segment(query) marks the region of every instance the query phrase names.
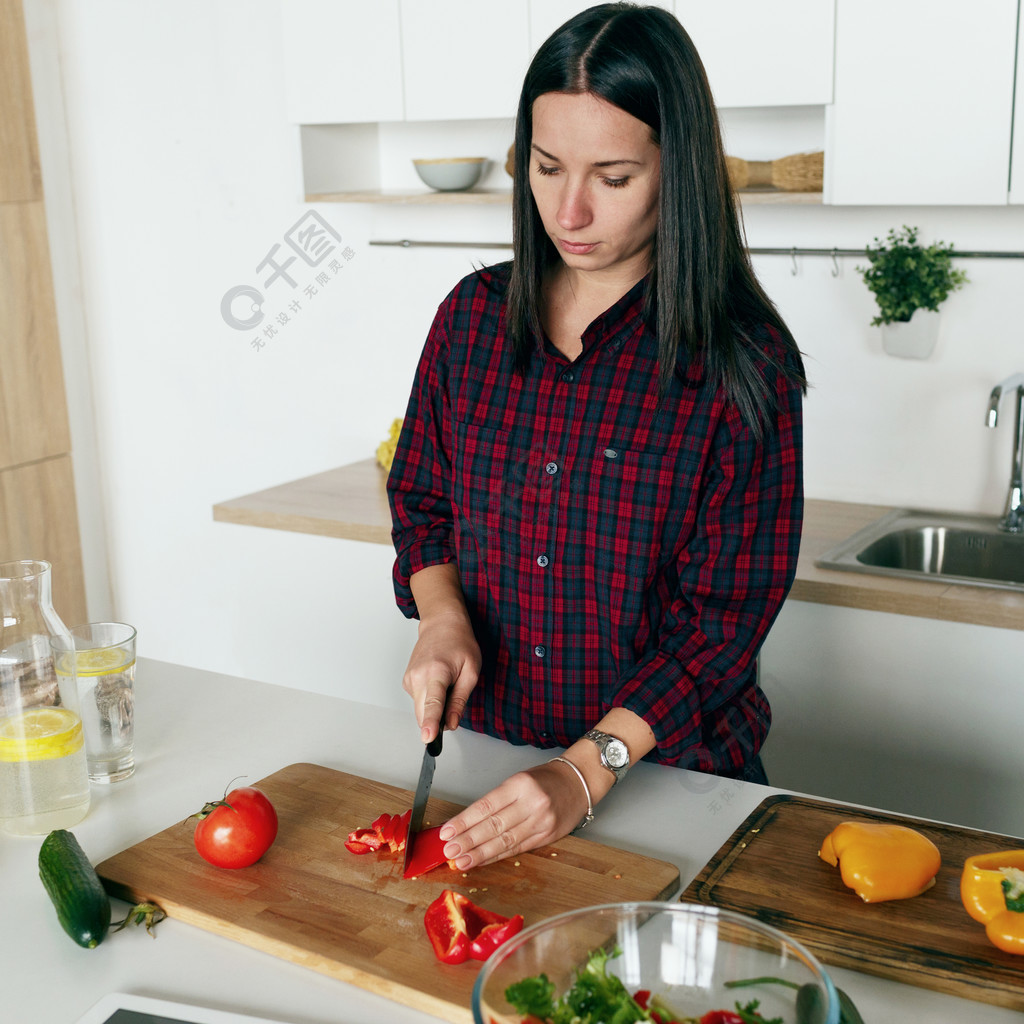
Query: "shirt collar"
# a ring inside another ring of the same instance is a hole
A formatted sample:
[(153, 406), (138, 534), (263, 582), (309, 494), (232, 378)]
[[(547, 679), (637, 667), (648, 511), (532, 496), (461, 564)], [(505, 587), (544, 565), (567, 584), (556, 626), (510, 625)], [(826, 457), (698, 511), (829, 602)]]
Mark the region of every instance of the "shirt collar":
[[(591, 322), (582, 335), (583, 349), (582, 358), (603, 347), (607, 347), (610, 352), (617, 352), (634, 334), (641, 323), (647, 287), (651, 277), (650, 273), (639, 281), (610, 307)], [(547, 341), (544, 347), (550, 352), (556, 351)]]

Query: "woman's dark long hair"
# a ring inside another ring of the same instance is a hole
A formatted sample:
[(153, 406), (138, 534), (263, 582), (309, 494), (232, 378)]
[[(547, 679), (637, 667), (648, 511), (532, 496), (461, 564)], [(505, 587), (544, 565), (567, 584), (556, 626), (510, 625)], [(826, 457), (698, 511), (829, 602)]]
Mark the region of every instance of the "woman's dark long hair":
[[(719, 124), (706, 74), (692, 41), (677, 20), (659, 7), (609, 2), (589, 9), (566, 22), (538, 50), (527, 72), (519, 102), (514, 143), (513, 232), (514, 259), (506, 296), (506, 329), (518, 368), (524, 370), (541, 327), (541, 288), (546, 269), (561, 258), (543, 227), (529, 184), (533, 104), (540, 95), (553, 92), (594, 94), (650, 126), (653, 141), (660, 147), (660, 205), (645, 316), (656, 332), (659, 348), (659, 380), (663, 392), (676, 372), (682, 343), (689, 364), (723, 387), (749, 426), (760, 434), (772, 403), (772, 391), (756, 364), (766, 358), (806, 387), (800, 352), (786, 325), (756, 279), (745, 246), (728, 175)], [(767, 323), (778, 331), (791, 357), (777, 361), (749, 344), (749, 331)]]

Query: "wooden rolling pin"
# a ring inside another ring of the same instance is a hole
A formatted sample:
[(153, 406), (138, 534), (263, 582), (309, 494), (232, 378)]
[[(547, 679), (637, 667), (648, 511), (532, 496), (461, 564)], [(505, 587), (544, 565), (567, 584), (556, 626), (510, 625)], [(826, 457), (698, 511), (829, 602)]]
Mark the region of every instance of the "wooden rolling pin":
[[(734, 189), (774, 188), (782, 191), (797, 192), (815, 192), (822, 191), (824, 152), (818, 151), (791, 155), (769, 161), (751, 161), (731, 156), (726, 157), (728, 173)], [(513, 176), (514, 162), (514, 146), (509, 148), (505, 168), (509, 176)]]

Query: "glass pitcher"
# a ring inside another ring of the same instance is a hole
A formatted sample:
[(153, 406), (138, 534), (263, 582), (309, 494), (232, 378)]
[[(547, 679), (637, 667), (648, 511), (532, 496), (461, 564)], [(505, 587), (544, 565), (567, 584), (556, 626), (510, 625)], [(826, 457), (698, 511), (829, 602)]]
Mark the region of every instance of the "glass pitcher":
[(51, 563), (27, 560), (0, 563), (0, 828), (15, 835), (36, 835), (71, 826), (81, 821), (89, 809), (90, 797), (83, 733), (74, 673), (56, 674), (50, 639), (70, 636), (51, 604)]

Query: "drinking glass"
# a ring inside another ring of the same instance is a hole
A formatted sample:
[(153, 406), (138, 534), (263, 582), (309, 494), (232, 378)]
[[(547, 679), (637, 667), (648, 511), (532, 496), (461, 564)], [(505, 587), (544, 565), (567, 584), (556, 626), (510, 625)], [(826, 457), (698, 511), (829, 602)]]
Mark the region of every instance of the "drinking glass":
[(129, 624), (116, 622), (99, 622), (73, 626), (70, 630), (70, 644), (62, 639), (55, 640), (58, 672), (68, 672), (73, 658), (73, 669), (77, 677), (81, 713), (84, 729), (88, 775), (91, 782), (105, 784), (120, 781), (131, 776), (135, 770), (134, 741), (134, 689), (137, 630)]

